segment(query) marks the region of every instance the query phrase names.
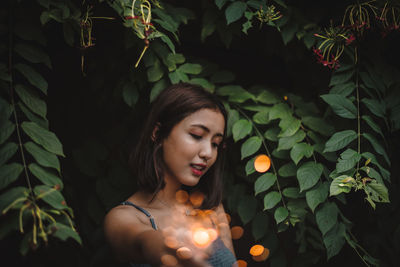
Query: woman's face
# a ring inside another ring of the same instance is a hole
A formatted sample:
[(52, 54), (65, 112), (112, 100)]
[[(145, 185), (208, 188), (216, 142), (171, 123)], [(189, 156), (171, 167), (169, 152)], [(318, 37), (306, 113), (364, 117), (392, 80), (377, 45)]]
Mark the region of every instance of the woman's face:
[(225, 121), (223, 116), (219, 111), (211, 109), (201, 109), (186, 117), (176, 125), (172, 129), (168, 137), (164, 139), (162, 143), (163, 151), (163, 157), (166, 169), (164, 178), (167, 183), (175, 183), (178, 185), (183, 184), (189, 186), (195, 186), (199, 181), (201, 176), (213, 165), (217, 158), (218, 152), (218, 147), (222, 143)]

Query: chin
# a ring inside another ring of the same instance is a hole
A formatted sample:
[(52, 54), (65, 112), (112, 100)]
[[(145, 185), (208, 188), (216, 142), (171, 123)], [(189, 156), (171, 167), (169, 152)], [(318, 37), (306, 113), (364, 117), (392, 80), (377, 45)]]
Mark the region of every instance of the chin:
[(182, 181), (182, 184), (186, 186), (192, 187), (197, 185), (199, 183), (200, 179), (201, 178), (194, 178), (189, 180), (187, 179), (184, 181)]

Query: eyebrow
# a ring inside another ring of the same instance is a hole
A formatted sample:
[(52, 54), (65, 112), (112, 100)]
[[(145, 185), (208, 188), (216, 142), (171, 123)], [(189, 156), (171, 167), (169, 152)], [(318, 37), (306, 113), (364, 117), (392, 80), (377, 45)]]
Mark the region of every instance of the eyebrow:
[[(205, 126), (201, 124), (193, 124), (190, 126), (202, 128), (203, 130), (209, 133), (210, 132), (209, 128), (208, 128)], [(215, 135), (215, 136), (222, 137), (223, 137), (223, 134), (219, 133), (218, 133), (216, 134)]]

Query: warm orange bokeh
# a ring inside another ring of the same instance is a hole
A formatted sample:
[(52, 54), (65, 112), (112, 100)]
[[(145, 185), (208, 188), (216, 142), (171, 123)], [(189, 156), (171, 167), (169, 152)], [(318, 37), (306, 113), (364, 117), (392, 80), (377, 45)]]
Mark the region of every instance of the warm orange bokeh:
[(250, 250), (250, 254), (253, 256), (258, 256), (262, 255), (262, 254), (264, 251), (265, 250), (263, 246), (261, 245), (256, 245), (252, 246)]
[(178, 249), (177, 249), (176, 253), (179, 259), (186, 260), (191, 258), (193, 254), (192, 255), (192, 251), (188, 248), (186, 247), (182, 247)]
[(166, 266), (176, 266), (178, 264), (178, 260), (173, 256), (168, 254), (166, 254), (161, 257), (161, 262)]
[(173, 236), (167, 236), (164, 240), (164, 244), (168, 247), (172, 249), (176, 249), (179, 245), (179, 243), (175, 237)]
[(254, 167), (256, 171), (261, 173), (265, 172), (270, 168), (271, 164), (270, 158), (266, 155), (263, 154), (258, 156), (257, 157), (254, 162)]
[(175, 195), (176, 199), (178, 203), (183, 204), (187, 202), (189, 198), (189, 194), (185, 191), (183, 190), (178, 190)]
[(242, 227), (240, 226), (235, 226), (231, 228), (231, 231), (232, 239), (236, 240), (241, 238), (243, 235), (244, 231)]
[(235, 263), (237, 263), (237, 267), (247, 267), (247, 262), (243, 260), (239, 260)]
[(264, 248), (264, 250), (262, 254), (258, 256), (254, 256), (252, 257), (254, 261), (258, 262), (265, 261), (268, 257), (270, 253), (269, 249), (268, 248)]
[(193, 192), (190, 196), (190, 201), (194, 207), (200, 207), (202, 204), (204, 200), (204, 194), (200, 192), (196, 191), (198, 192)]
[(206, 247), (211, 241), (210, 235), (209, 235), (208, 231), (204, 228), (198, 228), (194, 230), (192, 235), (193, 239), (195, 245), (199, 247)]

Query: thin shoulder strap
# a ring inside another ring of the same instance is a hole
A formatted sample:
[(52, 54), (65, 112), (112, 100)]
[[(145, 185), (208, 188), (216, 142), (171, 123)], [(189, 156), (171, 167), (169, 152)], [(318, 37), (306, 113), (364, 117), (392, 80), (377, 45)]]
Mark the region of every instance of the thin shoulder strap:
[(151, 223), (153, 229), (158, 230), (158, 228), (156, 224), (152, 215), (146, 210), (141, 207), (136, 205), (129, 201), (124, 201), (120, 204), (123, 205), (129, 205), (134, 207), (138, 210), (145, 214), (149, 219)]

